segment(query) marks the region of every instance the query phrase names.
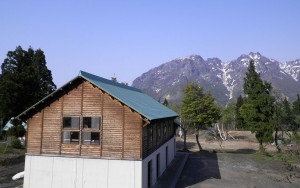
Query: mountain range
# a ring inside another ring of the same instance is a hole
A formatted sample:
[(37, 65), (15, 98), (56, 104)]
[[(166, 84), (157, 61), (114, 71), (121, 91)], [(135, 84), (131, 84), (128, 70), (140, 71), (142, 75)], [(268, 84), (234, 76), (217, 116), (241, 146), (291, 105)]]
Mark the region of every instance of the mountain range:
[(243, 87), (244, 79), (250, 60), (254, 60), (256, 71), (260, 73), (262, 79), (271, 83), (273, 88), (273, 92), (276, 97), (286, 97), (291, 101), (295, 100), (298, 93), (300, 93), (300, 59), (286, 62), (279, 62), (271, 58), (267, 58), (259, 53), (254, 53), (252, 52), (247, 55), (242, 55), (236, 59), (231, 61), (228, 63), (223, 62), (218, 58), (209, 58), (205, 60), (200, 55), (192, 55), (182, 58), (178, 58), (163, 64), (144, 73), (133, 81), (132, 86), (140, 89), (157, 100), (162, 100), (167, 99), (169, 103), (175, 103), (181, 101), (183, 94), (182, 89), (188, 82), (194, 82), (203, 87), (206, 92), (210, 92), (215, 98), (218, 104), (225, 105), (231, 101), (235, 101), (237, 97), (243, 93)]

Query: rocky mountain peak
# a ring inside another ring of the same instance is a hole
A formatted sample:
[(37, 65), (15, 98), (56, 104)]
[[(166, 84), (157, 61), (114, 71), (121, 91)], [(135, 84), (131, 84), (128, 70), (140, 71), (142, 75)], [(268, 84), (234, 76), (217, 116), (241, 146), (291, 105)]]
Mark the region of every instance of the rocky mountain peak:
[(189, 61), (195, 61), (202, 62), (205, 60), (199, 55), (197, 55), (193, 54), (195, 55), (190, 55), (185, 57), (181, 57), (174, 60)]
[(291, 61), (284, 63), (280, 63), (276, 60), (265, 57), (258, 52), (250, 52), (248, 55), (244, 54), (238, 57), (238, 58), (227, 63), (222, 62), (219, 58), (209, 58), (205, 60), (199, 55), (192, 55), (185, 57), (175, 59), (150, 70), (134, 80), (132, 85), (142, 90), (158, 100), (166, 98), (171, 102), (179, 102), (182, 98), (182, 89), (188, 82), (195, 82), (201, 86), (207, 91), (210, 91), (218, 103), (224, 105), (230, 101), (236, 99), (239, 95), (243, 93), (243, 85), (245, 73), (251, 59), (254, 60), (256, 69), (261, 75), (262, 79), (272, 83), (273, 89), (292, 99), (295, 98), (296, 94), (300, 93), (298, 89), (300, 85), (300, 60)]
[(262, 55), (258, 52), (254, 53), (255, 52), (250, 52), (249, 55), (250, 58), (254, 60), (259, 60), (261, 56)]

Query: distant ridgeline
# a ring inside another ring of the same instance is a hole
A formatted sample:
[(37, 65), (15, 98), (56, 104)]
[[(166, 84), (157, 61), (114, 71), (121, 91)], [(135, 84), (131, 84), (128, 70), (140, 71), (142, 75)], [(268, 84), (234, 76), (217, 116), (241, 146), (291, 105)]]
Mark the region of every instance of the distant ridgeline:
[(245, 73), (251, 59), (253, 59), (255, 63), (256, 71), (260, 73), (262, 79), (272, 83), (273, 91), (278, 96), (282, 97), (286, 96), (290, 101), (294, 101), (300, 92), (300, 59), (282, 63), (270, 58), (265, 57), (259, 53), (252, 53), (252, 52), (247, 55), (242, 55), (235, 60), (228, 63), (223, 62), (217, 58), (209, 58), (205, 61), (200, 55), (193, 55), (183, 58), (178, 58), (150, 70), (134, 80), (132, 86), (143, 90), (144, 92), (158, 100), (162, 101), (166, 98), (169, 103), (173, 103), (180, 102), (183, 96), (182, 89), (188, 82), (194, 82), (203, 87), (206, 91), (210, 91), (215, 98), (218, 104), (225, 105), (230, 101), (235, 101), (238, 96), (243, 93), (243, 86)]

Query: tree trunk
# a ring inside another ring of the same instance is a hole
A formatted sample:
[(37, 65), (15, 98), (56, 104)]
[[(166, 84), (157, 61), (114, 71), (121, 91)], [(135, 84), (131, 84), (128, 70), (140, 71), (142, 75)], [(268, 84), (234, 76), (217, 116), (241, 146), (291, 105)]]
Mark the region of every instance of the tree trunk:
[(200, 151), (204, 149), (202, 148), (200, 143), (199, 140), (199, 129), (197, 129), (196, 134), (196, 141), (199, 148), (199, 152)]
[[(226, 137), (226, 141), (228, 138), (228, 134), (229, 136), (228, 129), (228, 125), (225, 125), (225, 129)], [(231, 129), (232, 127), (232, 122), (231, 124)]]
[(184, 142), (184, 146), (183, 150), (186, 151), (187, 149), (186, 144), (186, 140), (187, 130), (183, 129)]
[(265, 151), (263, 145), (263, 141), (261, 140), (259, 140), (259, 149), (260, 153), (264, 153)]
[(234, 119), (233, 124), (233, 130), (237, 131), (236, 130), (236, 124)]
[(281, 150), (278, 144), (278, 128), (276, 128), (275, 131), (275, 144), (277, 149), (280, 154)]

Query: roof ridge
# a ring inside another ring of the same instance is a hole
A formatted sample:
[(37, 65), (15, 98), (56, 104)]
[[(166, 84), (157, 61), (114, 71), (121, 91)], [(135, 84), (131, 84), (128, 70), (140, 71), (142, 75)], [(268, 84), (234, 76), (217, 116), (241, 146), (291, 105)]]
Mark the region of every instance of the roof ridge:
[(133, 87), (123, 84), (107, 79), (90, 73), (85, 71), (80, 70), (79, 74), (78, 76), (82, 77), (92, 82), (94, 80), (98, 81), (111, 85), (119, 87), (126, 89), (135, 91), (143, 93), (140, 89)]

